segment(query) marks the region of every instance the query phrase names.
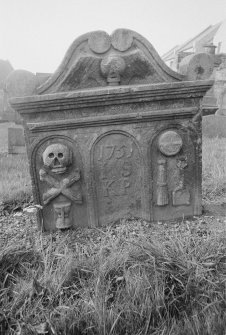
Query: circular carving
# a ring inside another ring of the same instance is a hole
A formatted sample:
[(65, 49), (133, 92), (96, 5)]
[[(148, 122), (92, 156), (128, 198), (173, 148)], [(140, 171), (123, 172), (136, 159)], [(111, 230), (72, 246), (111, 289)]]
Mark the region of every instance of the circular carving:
[(179, 68), (180, 73), (186, 75), (188, 80), (204, 80), (209, 78), (213, 71), (214, 61), (213, 63), (213, 58), (211, 55), (204, 53), (196, 53), (198, 54), (193, 54), (186, 57), (181, 61)]
[(96, 53), (104, 53), (108, 51), (111, 46), (111, 39), (109, 35), (105, 32), (101, 31), (96, 31), (98, 32), (91, 33), (88, 42), (90, 49)]
[(112, 35), (112, 44), (114, 48), (122, 52), (128, 50), (131, 46), (133, 41), (133, 37), (131, 32), (125, 29), (117, 29)]
[(158, 142), (158, 147), (161, 152), (165, 155), (168, 156), (172, 156), (176, 154), (181, 150), (183, 143), (181, 136), (175, 131), (166, 131), (160, 135)]

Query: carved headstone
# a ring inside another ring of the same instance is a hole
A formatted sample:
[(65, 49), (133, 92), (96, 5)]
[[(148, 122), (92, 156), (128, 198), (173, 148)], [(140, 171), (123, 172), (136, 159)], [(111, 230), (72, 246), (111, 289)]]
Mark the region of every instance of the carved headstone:
[[(202, 117), (200, 103), (207, 90), (211, 87), (212, 81), (189, 74), (187, 70), (182, 74), (176, 73), (166, 66), (150, 43), (136, 32), (124, 29), (117, 29), (111, 36), (102, 31), (85, 34), (74, 41), (56, 72), (37, 88), (33, 96), (10, 99), (12, 106), (19, 112), (25, 123), (26, 140), (29, 156), (35, 201), (43, 206), (38, 218), (41, 228), (48, 230), (104, 225), (123, 217), (139, 217), (151, 221), (169, 219), (201, 214), (201, 129), (200, 124)], [(194, 66), (206, 69), (213, 64), (207, 60), (203, 63), (197, 59)]]

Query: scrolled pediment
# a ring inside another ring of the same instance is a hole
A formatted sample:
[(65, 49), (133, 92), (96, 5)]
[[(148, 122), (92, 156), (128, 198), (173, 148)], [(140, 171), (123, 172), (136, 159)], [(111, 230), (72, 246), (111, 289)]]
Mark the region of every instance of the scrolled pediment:
[(97, 87), (125, 85), (144, 84), (151, 84), (180, 81), (184, 80), (184, 76), (173, 71), (165, 64), (153, 47), (146, 39), (137, 33), (126, 29), (118, 29), (110, 35), (103, 31), (97, 31), (85, 34), (74, 41), (68, 50), (61, 64), (55, 73), (43, 84), (38, 89), (38, 94), (57, 93)]

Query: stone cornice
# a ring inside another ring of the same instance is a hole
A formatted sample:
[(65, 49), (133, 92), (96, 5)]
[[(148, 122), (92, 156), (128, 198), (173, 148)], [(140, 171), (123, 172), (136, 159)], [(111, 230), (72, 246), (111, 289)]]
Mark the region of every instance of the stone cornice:
[(160, 84), (151, 84), (128, 86), (107, 87), (89, 90), (71, 91), (72, 92), (30, 96), (10, 99), (10, 103), (15, 110), (22, 114), (33, 113), (40, 113), (48, 111), (57, 111), (91, 107), (100, 106), (104, 106), (124, 104), (139, 103), (173, 99), (173, 100), (187, 98), (201, 98), (212, 85), (214, 81), (210, 80), (203, 81), (176, 82)]
[(27, 125), (30, 131), (34, 133), (39, 132), (47, 132), (52, 131), (67, 130), (75, 128), (93, 127), (102, 126), (137, 123), (162, 120), (172, 119), (172, 115), (175, 118), (192, 118), (198, 111), (198, 107), (189, 107), (187, 108), (169, 109), (163, 110), (153, 111), (134, 113), (130, 113), (113, 115), (109, 115), (94, 117), (88, 117), (76, 119), (61, 120), (29, 123)]

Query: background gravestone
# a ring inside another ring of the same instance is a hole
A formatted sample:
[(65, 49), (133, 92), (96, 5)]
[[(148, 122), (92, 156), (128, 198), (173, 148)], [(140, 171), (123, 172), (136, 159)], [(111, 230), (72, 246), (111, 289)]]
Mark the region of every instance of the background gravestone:
[[(172, 219), (187, 216), (201, 214), (201, 140), (202, 98), (213, 83), (206, 74), (205, 68), (212, 67), (205, 55), (198, 58), (195, 63), (199, 70), (198, 79), (184, 69), (184, 74), (176, 73), (166, 66), (150, 43), (136, 32), (124, 29), (118, 29), (111, 35), (101, 31), (85, 34), (74, 41), (56, 72), (40, 86), (35, 88), (32, 96), (13, 98), (10, 103), (20, 114), (24, 121), (28, 153), (35, 201), (43, 206), (38, 216), (40, 227), (46, 230), (104, 225), (124, 217), (139, 217), (152, 221)], [(186, 67), (190, 68), (195, 59), (191, 58)]]
[(8, 154), (24, 154), (26, 153), (25, 142), (24, 134), (24, 130), (22, 126), (16, 125), (18, 126), (10, 127), (8, 129)]
[(222, 91), (219, 97), (218, 103), (219, 109), (218, 107), (217, 115), (219, 115), (226, 116), (226, 84), (225, 87)]

